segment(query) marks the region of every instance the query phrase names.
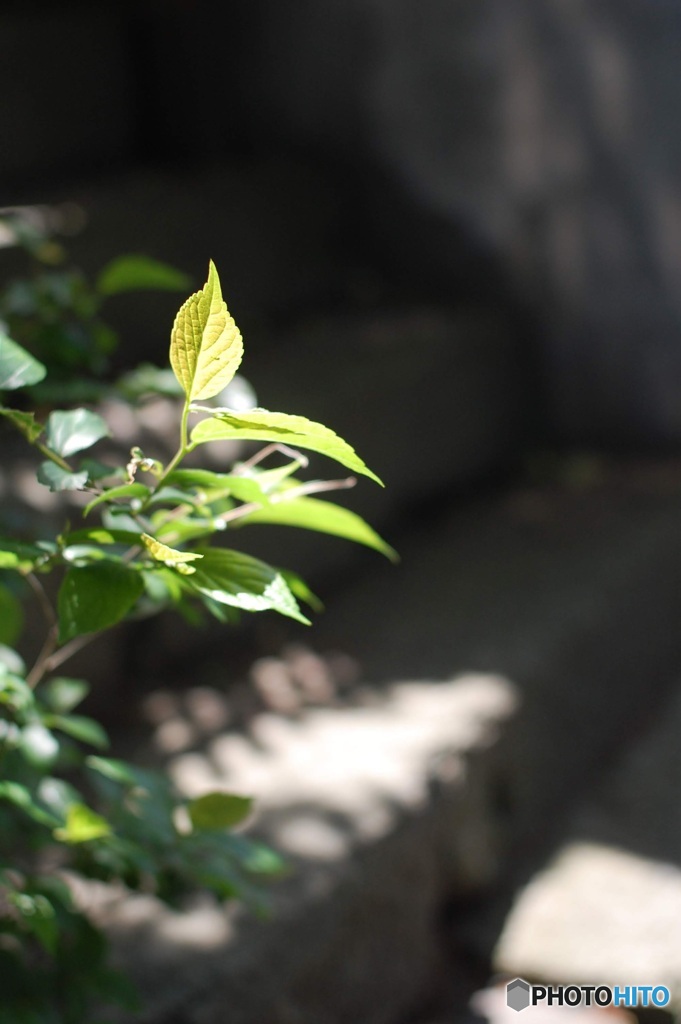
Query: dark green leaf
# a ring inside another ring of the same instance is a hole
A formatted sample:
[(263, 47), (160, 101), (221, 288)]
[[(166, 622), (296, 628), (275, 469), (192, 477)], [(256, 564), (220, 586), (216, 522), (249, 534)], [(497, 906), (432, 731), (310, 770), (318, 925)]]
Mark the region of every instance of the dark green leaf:
[(20, 915), (26, 928), (33, 933), (49, 954), (55, 953), (59, 935), (59, 929), (54, 908), (47, 898), (40, 894), (31, 894), (24, 892), (16, 892), (9, 895), (9, 902), (13, 905)]
[(44, 378), (47, 372), (45, 366), (37, 360), (24, 349), (9, 338), (4, 334), (0, 332), (0, 391), (17, 389), (29, 385), (36, 384)]
[(109, 740), (105, 731), (98, 722), (86, 716), (75, 715), (57, 716), (46, 717), (46, 723), (52, 728), (57, 729), (83, 742), (100, 749), (106, 749), (109, 745)]
[(106, 545), (118, 544), (128, 546), (136, 546), (139, 542), (139, 534), (131, 531), (112, 529), (107, 529), (103, 527), (93, 527), (66, 533), (62, 538), (66, 546), (88, 543)]
[(304, 580), (297, 574), (289, 570), (281, 569), (280, 571), (291, 591), (298, 600), (303, 601), (316, 612), (322, 612), (324, 608), (323, 602), (314, 594)]
[(93, 508), (104, 502), (108, 502), (120, 498), (126, 498), (137, 499), (141, 501), (145, 500), (151, 493), (150, 488), (143, 484), (138, 482), (125, 484), (108, 489), (91, 501), (86, 507), (83, 514), (87, 516)]
[(22, 810), (30, 817), (39, 823), (53, 827), (59, 825), (59, 819), (45, 811), (36, 804), (29, 790), (21, 784), (11, 781), (0, 781), (0, 799), (5, 799)]
[(161, 290), (185, 292), (192, 287), (191, 279), (184, 273), (166, 264), (143, 255), (131, 254), (118, 257), (105, 266), (99, 275), (96, 286), (100, 294), (108, 296), (138, 290)]
[(47, 444), (50, 449), (65, 458), (77, 452), (88, 448), (103, 437), (109, 436), (109, 428), (103, 419), (97, 414), (85, 409), (81, 408), (69, 411), (55, 411), (50, 414), (47, 423)]
[(0, 569), (12, 569), (21, 572), (29, 571), (37, 565), (44, 563), (57, 547), (50, 542), (41, 542), (37, 544), (33, 544), (15, 541), (8, 538), (0, 537)]
[(38, 468), (37, 475), (39, 482), (49, 487), (50, 491), (57, 492), (71, 490), (84, 490), (88, 480), (88, 471), (75, 472), (67, 471), (51, 461), (43, 461)]
[(0, 643), (11, 646), (15, 643), (22, 631), (24, 618), (21, 603), (9, 589), (0, 584)]
[(195, 829), (218, 830), (232, 827), (242, 822), (250, 814), (253, 802), (252, 798), (221, 792), (211, 792), (189, 802), (187, 806), (190, 819)]
[(125, 471), (119, 467), (112, 467), (92, 458), (85, 458), (80, 461), (79, 469), (87, 471), (89, 480), (93, 482), (98, 482), (110, 478), (125, 479)]
[(143, 583), (139, 573), (125, 565), (107, 560), (89, 566), (69, 568), (63, 581), (58, 595), (59, 631), (59, 642), (63, 643), (79, 635), (102, 630), (120, 621), (132, 607), (143, 591)]
[(129, 786), (135, 786), (139, 784), (139, 772), (124, 761), (108, 758), (104, 758), (94, 755), (86, 757), (86, 764), (90, 769), (119, 784)]
[(28, 441), (32, 443), (42, 434), (44, 427), (35, 420), (35, 414), (32, 412), (24, 412), (0, 406), (0, 414), (11, 421), (13, 424), (24, 436)]
[(194, 574), (185, 580), (186, 584), (218, 602), (255, 612), (271, 609), (307, 624), (309, 620), (303, 616), (281, 573), (257, 559), (239, 552), (220, 548), (201, 548), (198, 553), (204, 556)]

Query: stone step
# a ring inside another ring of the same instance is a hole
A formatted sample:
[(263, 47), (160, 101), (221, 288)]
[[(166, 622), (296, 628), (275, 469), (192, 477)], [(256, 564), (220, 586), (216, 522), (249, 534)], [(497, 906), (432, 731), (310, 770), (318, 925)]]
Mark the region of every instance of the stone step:
[(186, 915), (169, 911), (147, 896), (99, 905), (122, 963), (129, 967), (149, 1001), (139, 1023), (160, 1024), (171, 1019), (188, 1024), (287, 1024), (393, 1023), (416, 1008), (443, 969), (436, 922), (447, 899), (481, 895), (503, 876), (507, 863), (532, 847), (651, 706), (661, 703), (679, 659), (676, 622), (681, 611), (681, 496), (676, 488), (663, 492), (647, 486), (517, 494), (442, 518), (427, 534), (403, 545), (404, 567), (384, 570), (338, 599), (316, 641), (342, 641), (376, 685), (365, 690), (364, 706), (304, 712), (295, 722), (268, 715), (257, 717), (247, 735), (229, 731), (170, 763), (179, 785), (194, 794), (217, 785), (255, 793), (259, 808), (258, 831), (291, 855), (294, 874), (274, 889), (274, 915), (265, 923), (202, 900)]
[(663, 985), (671, 990), (671, 1010), (678, 1012), (681, 1005), (681, 816), (678, 809), (681, 783), (681, 691), (678, 685), (645, 735), (629, 749), (592, 794), (572, 816), (553, 855), (520, 891), (504, 925), (495, 954), (496, 967), (509, 973), (560, 983), (652, 986)]

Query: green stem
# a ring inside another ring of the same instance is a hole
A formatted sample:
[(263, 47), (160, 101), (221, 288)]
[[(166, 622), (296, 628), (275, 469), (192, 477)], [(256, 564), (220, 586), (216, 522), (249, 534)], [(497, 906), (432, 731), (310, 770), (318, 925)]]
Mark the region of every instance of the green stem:
[(59, 455), (40, 442), (34, 442), (35, 446), (44, 456), (64, 470), (68, 472), (73, 472), (72, 467)]
[(142, 507), (141, 512), (145, 511), (152, 497), (156, 495), (163, 485), (168, 477), (181, 462), (191, 448), (188, 439), (188, 428), (187, 424), (189, 412), (189, 400), (186, 398), (182, 414), (180, 429), (180, 444), (177, 451), (157, 481), (149, 497)]

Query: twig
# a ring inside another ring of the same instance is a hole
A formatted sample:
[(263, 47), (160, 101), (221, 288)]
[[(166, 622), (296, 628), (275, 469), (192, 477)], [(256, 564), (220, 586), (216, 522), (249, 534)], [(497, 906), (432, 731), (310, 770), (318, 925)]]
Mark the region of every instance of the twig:
[(291, 458), (300, 464), (301, 468), (306, 468), (309, 463), (307, 456), (281, 443), (273, 442), (256, 453), (249, 459), (239, 464), (238, 468), (233, 471), (237, 474), (251, 468), (275, 452), (277, 452)]
[[(296, 488), (292, 488), (279, 495), (272, 496), (271, 504), (283, 503), (294, 498), (310, 494), (350, 488), (356, 485), (356, 478), (350, 477), (342, 480), (316, 481), (311, 481)], [(246, 516), (265, 507), (261, 502), (251, 502), (239, 506), (223, 513), (216, 518), (226, 523), (233, 521)]]
[(34, 688), (45, 673), (47, 661), (56, 649), (58, 634), (58, 622), (56, 614), (41, 582), (32, 572), (25, 577), (35, 596), (48, 625), (48, 630), (41, 649), (35, 662), (26, 679), (27, 684), (30, 688)]

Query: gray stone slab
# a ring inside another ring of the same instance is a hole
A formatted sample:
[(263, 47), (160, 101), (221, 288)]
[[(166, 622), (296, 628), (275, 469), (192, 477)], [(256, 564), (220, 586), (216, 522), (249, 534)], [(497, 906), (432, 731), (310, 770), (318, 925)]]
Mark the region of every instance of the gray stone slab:
[(275, 918), (264, 926), (204, 904), (187, 917), (174, 915), (148, 899), (124, 902), (107, 912), (120, 957), (131, 965), (153, 1002), (144, 1022), (159, 1024), (173, 1013), (184, 1024), (263, 1021), (389, 1023), (416, 1006), (437, 974), (436, 909), (446, 897), (479, 894), (501, 877), (503, 868), (558, 818), (649, 705), (660, 702), (679, 661), (676, 623), (681, 609), (681, 498), (677, 491), (609, 487), (589, 491), (539, 490), (442, 519), (427, 535), (405, 546), (403, 567), (382, 572), (340, 597), (315, 641), (336, 644), (360, 659), (369, 678), (407, 681), (374, 693), (375, 706), (310, 712), (290, 723), (269, 715), (255, 721), (251, 736), (214, 736), (205, 751), (185, 754), (172, 762), (178, 781), (192, 794), (223, 782), (258, 793), (263, 833), (295, 859), (297, 875), (275, 892)]
[(666, 985), (671, 991), (675, 1008), (681, 1001), (681, 815), (679, 811), (681, 701), (678, 688), (643, 736), (634, 742), (598, 786), (591, 797), (580, 805), (563, 830), (561, 841), (551, 858), (520, 891), (506, 920), (495, 953), (496, 966), (505, 971), (563, 982), (633, 985)]
[(497, 874), (500, 851), (494, 823), (487, 807), (485, 753), (513, 708), (513, 695), (504, 681), (478, 675), (439, 685), (422, 681), (399, 684), (376, 707), (311, 711), (296, 723), (265, 715), (255, 722), (252, 737), (225, 734), (212, 742), (204, 755), (184, 755), (174, 760), (170, 768), (179, 787), (191, 796), (217, 787), (255, 794), (258, 806), (257, 830), (292, 860), (293, 876), (274, 886), (272, 918), (262, 922), (202, 900), (180, 915), (146, 896), (100, 904), (98, 913), (113, 938), (117, 956), (147, 997), (148, 1007), (135, 1021), (160, 1024), (170, 1018), (190, 1024), (322, 1023), (356, 1020), (388, 1024), (427, 992), (439, 960), (434, 920), (445, 894), (477, 892)]

